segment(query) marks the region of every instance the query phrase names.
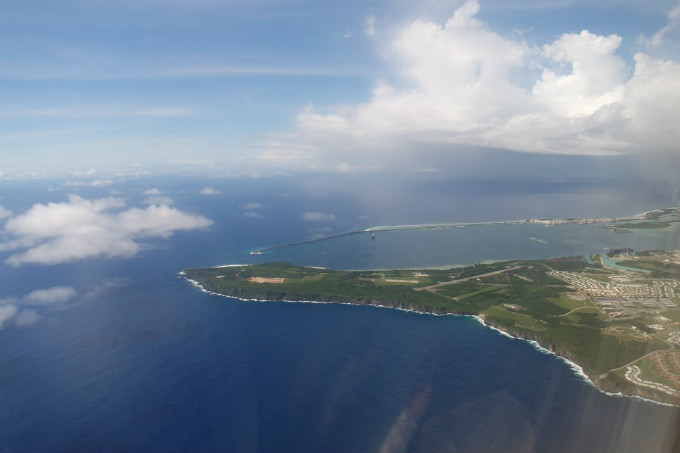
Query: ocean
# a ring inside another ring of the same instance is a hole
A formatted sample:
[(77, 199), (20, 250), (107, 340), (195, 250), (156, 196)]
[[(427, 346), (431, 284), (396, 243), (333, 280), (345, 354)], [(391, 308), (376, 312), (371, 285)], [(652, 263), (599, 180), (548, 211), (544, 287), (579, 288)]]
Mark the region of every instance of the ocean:
[[(63, 201), (68, 193), (99, 199), (115, 188), (131, 207), (141, 204), (146, 189), (156, 187), (182, 210), (206, 216), (215, 222), (207, 231), (176, 232), (172, 237), (144, 241), (145, 248), (133, 258), (96, 258), (56, 265), (1, 266), (0, 300), (17, 300), (36, 289), (67, 285), (74, 288), (78, 296), (61, 304), (34, 307), (39, 319), (29, 326), (6, 324), (0, 331), (0, 450), (8, 452), (171, 452), (175, 451), (294, 452), (439, 451), (668, 451), (675, 439), (680, 409), (638, 399), (602, 394), (564, 361), (524, 341), (510, 338), (468, 317), (426, 315), (373, 307), (240, 301), (204, 293), (180, 277), (181, 268), (278, 260), (344, 269), (460, 265), (489, 260), (606, 252), (607, 247), (661, 248), (678, 244), (676, 231), (620, 235), (591, 226), (566, 225), (548, 229), (534, 225), (386, 232), (371, 237), (358, 235), (276, 250), (262, 255), (249, 254), (258, 248), (377, 225), (508, 220), (536, 217), (577, 217), (622, 216), (676, 204), (652, 190), (627, 193), (619, 186), (592, 180), (551, 183), (460, 183), (439, 200), (430, 185), (404, 180), (383, 196), (362, 186), (361, 181), (345, 186), (320, 180), (217, 180), (142, 178), (106, 188), (68, 187), (57, 181), (2, 182), (2, 205), (19, 214), (38, 202)], [(218, 189), (218, 195), (199, 195), (204, 185)]]

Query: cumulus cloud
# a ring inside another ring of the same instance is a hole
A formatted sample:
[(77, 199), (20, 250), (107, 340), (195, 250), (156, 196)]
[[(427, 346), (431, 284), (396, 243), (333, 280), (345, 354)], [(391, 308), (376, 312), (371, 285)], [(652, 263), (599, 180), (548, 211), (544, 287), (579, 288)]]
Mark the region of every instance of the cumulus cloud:
[(218, 190), (211, 187), (204, 187), (200, 192), (201, 195), (218, 195), (220, 192)]
[(301, 217), (303, 220), (311, 222), (326, 222), (333, 221), (336, 219), (335, 215), (331, 213), (313, 212), (305, 212)]
[(15, 317), (14, 322), (17, 326), (22, 327), (29, 326), (34, 324), (38, 321), (39, 317), (36, 311), (31, 309), (24, 309), (19, 312)]
[(89, 182), (83, 181), (68, 181), (64, 184), (69, 187), (87, 187), (85, 186), (94, 187), (104, 187), (113, 184), (113, 181), (108, 179), (100, 179)]
[(49, 264), (68, 262), (94, 257), (133, 257), (140, 249), (140, 240), (152, 237), (168, 237), (176, 231), (207, 228), (213, 222), (204, 217), (186, 213), (167, 205), (152, 205), (145, 208), (134, 208), (122, 209), (126, 206), (122, 199), (113, 197), (89, 200), (71, 194), (68, 202), (41, 204), (36, 204), (23, 214), (12, 217), (6, 222), (5, 233), (11, 238), (0, 244), (0, 251), (17, 251), (4, 261), (14, 266), (30, 263)]
[(636, 54), (632, 68), (617, 53), (623, 39), (617, 35), (600, 35), (585, 30), (579, 33), (566, 33), (544, 46), (531, 46), (517, 37), (501, 36), (477, 17), (480, 7), (476, 0), (468, 0), (443, 24), (422, 20), (413, 21), (396, 32), (388, 54), (401, 72), (396, 76), (411, 82), (406, 86), (394, 86), (383, 80), (378, 82), (369, 101), (363, 104), (345, 105), (330, 112), (317, 112), (311, 104), (298, 115), (295, 132), (272, 139), (260, 160), (277, 164), (302, 165), (332, 168), (360, 168), (371, 152), (378, 153), (387, 149), (408, 153), (422, 146), (460, 145), (446, 148), (481, 147), (540, 153), (587, 155), (613, 155), (650, 150), (673, 152), (680, 138), (680, 129), (672, 125), (680, 115), (680, 64), (675, 61), (658, 59), (643, 53)]
[(0, 329), (2, 329), (6, 323), (10, 320), (17, 314), (18, 310), (16, 306), (12, 305), (0, 305)]
[(144, 191), (144, 194), (147, 195), (153, 195), (151, 196), (157, 195), (161, 195), (163, 192), (157, 188), (152, 188)]
[(93, 187), (100, 187), (109, 186), (109, 185), (113, 184), (113, 181), (109, 179), (99, 179), (91, 182), (90, 186)]
[(15, 305), (0, 305), (0, 330), (11, 322), (17, 326), (22, 327), (34, 324), (38, 321), (39, 317), (36, 311), (31, 309), (20, 309)]
[[(29, 326), (35, 324), (40, 318), (38, 310), (43, 311), (55, 306), (64, 307), (67, 303), (71, 302), (79, 296), (78, 292), (75, 288), (68, 286), (56, 286), (48, 288), (34, 290), (22, 297), (11, 297), (0, 300), (0, 328), (11, 323), (19, 327)], [(29, 305), (32, 308), (24, 308)]]
[(623, 41), (618, 35), (599, 36), (583, 30), (580, 34), (564, 34), (552, 44), (543, 47), (544, 55), (559, 64), (571, 66), (571, 71), (561, 75), (550, 69), (544, 69), (540, 79), (535, 84), (532, 91), (533, 96), (539, 104), (544, 105), (549, 111), (566, 118), (586, 117), (592, 115), (604, 106), (622, 102), (624, 93), (624, 77), (626, 68), (622, 59), (613, 54)]
[(77, 296), (77, 292), (73, 287), (63, 286), (56, 286), (51, 288), (34, 290), (24, 297), (22, 301), (24, 304), (31, 305), (47, 305), (64, 303), (71, 300)]
[(12, 211), (3, 207), (4, 206), (0, 206), (0, 219), (2, 219), (10, 217), (12, 215)]
[(94, 176), (97, 172), (97, 170), (93, 168), (89, 168), (91, 169), (83, 170), (85, 171), (77, 170), (71, 171), (71, 173), (75, 176)]

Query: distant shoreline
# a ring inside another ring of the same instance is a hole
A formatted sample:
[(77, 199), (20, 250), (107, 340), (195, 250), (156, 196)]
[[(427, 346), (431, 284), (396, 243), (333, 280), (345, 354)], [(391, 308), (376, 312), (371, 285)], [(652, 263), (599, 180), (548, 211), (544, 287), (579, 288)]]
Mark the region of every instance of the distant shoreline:
[[(605, 394), (635, 396), (648, 401), (680, 408), (680, 380), (644, 374), (639, 380), (631, 379), (629, 374), (671, 357), (670, 373), (680, 374), (680, 357), (674, 335), (680, 335), (671, 318), (661, 316), (680, 306), (680, 251), (651, 250), (634, 257), (632, 249), (619, 249), (615, 267), (604, 258), (588, 261), (581, 255), (533, 260), (512, 260), (442, 268), (341, 270), (299, 266), (283, 261), (255, 264), (242, 270), (234, 265), (200, 269), (186, 269), (185, 278), (205, 292), (246, 301), (275, 301), (361, 305), (390, 308), (422, 314), (472, 316), (481, 323), (513, 338), (525, 340), (541, 350), (562, 358), (578, 374)], [(664, 228), (680, 220), (680, 208), (662, 208), (636, 215), (616, 218), (568, 219), (535, 219), (485, 222), (380, 226), (302, 241), (286, 243), (253, 251), (252, 254), (353, 235), (392, 231), (457, 228), (476, 226), (538, 224), (549, 228), (564, 224), (607, 224), (599, 228), (616, 228), (612, 222), (628, 222), (620, 226), (635, 229)], [(609, 352), (602, 357), (593, 344)]]
[[(251, 251), (250, 254), (255, 255), (263, 254), (274, 250), (319, 242), (338, 238), (348, 236), (371, 233), (395, 231), (404, 231), (430, 229), (448, 229), (480, 226), (503, 225), (540, 224), (548, 228), (566, 224), (587, 224), (610, 223), (637, 221), (643, 220), (665, 209), (656, 209), (632, 216), (601, 218), (593, 218), (539, 219), (535, 218), (520, 220), (491, 221), (477, 222), (463, 222), (428, 224), (414, 224), (396, 225), (376, 226), (358, 230), (354, 230), (327, 236), (279, 244), (258, 249)], [(664, 208), (667, 209), (678, 209), (676, 208)]]

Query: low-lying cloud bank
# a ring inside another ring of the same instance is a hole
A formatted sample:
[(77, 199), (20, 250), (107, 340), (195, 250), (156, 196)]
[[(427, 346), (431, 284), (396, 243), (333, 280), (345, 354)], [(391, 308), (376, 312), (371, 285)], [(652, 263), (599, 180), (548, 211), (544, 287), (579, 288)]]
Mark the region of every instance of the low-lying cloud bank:
[(175, 232), (207, 228), (213, 221), (201, 216), (186, 213), (165, 204), (153, 204), (144, 208), (125, 208), (125, 202), (120, 198), (111, 197), (88, 200), (72, 194), (67, 202), (42, 204), (36, 204), (23, 214), (12, 216), (6, 221), (4, 231), (6, 239), (0, 243), (0, 252), (14, 252), (4, 261), (13, 267), (29, 263), (52, 264), (75, 261), (93, 257), (132, 257), (139, 252), (141, 239), (156, 237), (167, 238)]
[[(443, 25), (418, 19), (398, 30), (391, 42), (389, 57), (400, 70), (396, 77), (410, 82), (406, 88), (379, 81), (368, 103), (342, 106), (330, 113), (318, 113), (311, 105), (298, 115), (296, 131), (273, 139), (260, 160), (271, 163), (348, 168), (366, 162), (371, 152), (394, 157), (396, 152), (415, 153), (430, 145), (454, 145), (447, 148), (454, 150), (461, 146), (511, 150), (523, 152), (582, 155), (610, 155), (654, 152), (669, 154), (677, 152), (680, 130), (675, 124), (680, 116), (680, 65), (678, 61), (659, 59), (649, 47), (636, 54), (631, 67), (617, 52), (623, 40), (618, 34), (602, 35), (584, 30), (579, 33), (564, 33), (553, 42), (542, 46), (530, 45), (520, 36), (502, 36), (476, 17), (480, 7), (478, 0), (468, 0)], [(664, 38), (662, 34), (651, 44), (658, 46)]]
[(78, 292), (73, 287), (67, 286), (54, 286), (54, 287), (42, 289), (37, 289), (22, 297), (13, 297), (4, 299), (0, 299), (0, 330), (5, 326), (12, 323), (17, 326), (22, 327), (34, 324), (38, 321), (39, 316), (35, 309), (31, 308), (26, 308), (26, 306), (39, 307), (43, 307), (55, 305), (62, 305), (73, 300), (78, 296)]
[(51, 288), (34, 290), (24, 297), (23, 303), (30, 305), (36, 305), (40, 306), (64, 303), (76, 297), (77, 292), (73, 287), (67, 286), (56, 286)]

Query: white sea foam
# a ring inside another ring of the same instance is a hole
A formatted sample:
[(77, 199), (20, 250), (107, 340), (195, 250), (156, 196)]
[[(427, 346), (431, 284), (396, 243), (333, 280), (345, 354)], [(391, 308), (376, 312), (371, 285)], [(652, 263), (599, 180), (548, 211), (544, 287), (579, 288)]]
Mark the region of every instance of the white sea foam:
[(482, 317), (478, 316), (474, 315), (476, 316), (472, 316), (474, 319), (484, 326), (501, 334), (502, 335), (512, 339), (516, 339), (517, 338), (504, 331), (488, 324), (486, 323)]
[[(502, 335), (512, 339), (525, 341), (532, 345), (535, 349), (544, 354), (551, 355), (562, 361), (569, 366), (572, 370), (576, 374), (586, 382), (596, 388), (597, 388), (593, 382), (585, 372), (581, 366), (567, 359), (540, 345), (537, 341), (516, 337), (502, 330), (488, 324), (480, 317), (475, 316), (475, 318), (483, 325), (502, 334)], [(610, 393), (602, 391), (604, 393)]]
[(679, 407), (678, 405), (674, 405), (669, 403), (665, 403), (649, 399), (635, 395), (628, 395), (618, 392), (609, 392), (598, 388), (595, 384), (585, 372), (582, 367), (566, 358), (559, 355), (540, 345), (537, 341), (525, 339), (513, 336), (502, 330), (488, 324), (480, 317), (476, 316), (472, 316), (479, 322), (486, 327), (496, 331), (505, 336), (512, 339), (525, 341), (532, 345), (536, 350), (544, 354), (551, 355), (566, 364), (580, 379), (600, 392), (610, 396), (624, 398), (630, 398), (669, 407)]
[[(551, 355), (563, 362), (584, 382), (596, 389), (598, 391), (609, 396), (624, 398), (630, 398), (669, 407), (680, 407), (680, 406), (661, 402), (637, 396), (626, 395), (619, 392), (609, 392), (598, 388), (585, 372), (581, 366), (557, 354), (542, 346), (536, 341), (516, 337), (500, 329), (486, 323), (482, 317), (475, 315), (462, 315), (451, 313), (440, 314), (428, 312), (424, 312), (406, 308), (389, 306), (378, 304), (361, 305), (344, 302), (325, 302), (309, 300), (279, 300), (248, 298), (242, 298), (234, 296), (229, 296), (219, 293), (207, 290), (197, 281), (184, 277), (190, 283), (204, 293), (247, 302), (274, 302), (341, 305), (364, 306), (385, 309), (392, 309), (421, 315), (438, 316), (445, 316), (468, 317), (472, 318), (485, 327), (495, 331), (508, 338), (515, 340), (525, 341), (532, 345), (536, 350), (544, 354)], [(185, 276), (182, 270), (179, 274)]]

